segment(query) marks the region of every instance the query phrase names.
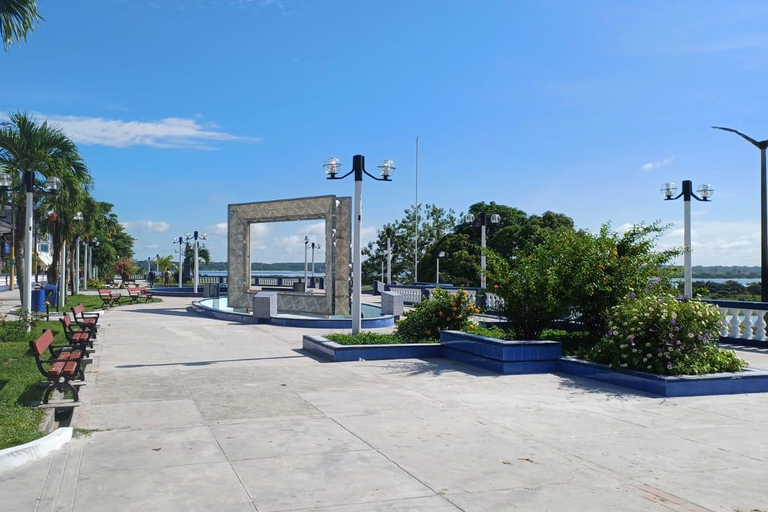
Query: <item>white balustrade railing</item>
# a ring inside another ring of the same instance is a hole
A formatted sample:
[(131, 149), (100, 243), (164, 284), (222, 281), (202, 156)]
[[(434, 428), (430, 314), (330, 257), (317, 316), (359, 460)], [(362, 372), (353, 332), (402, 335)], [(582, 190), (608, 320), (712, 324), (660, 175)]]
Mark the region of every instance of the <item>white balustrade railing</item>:
[(726, 338), (759, 341), (764, 341), (768, 340), (766, 333), (766, 313), (768, 313), (768, 304), (764, 303), (724, 301), (707, 301), (718, 306), (721, 315), (722, 323), (720, 331), (721, 337)]
[(420, 302), (422, 299), (422, 288), (412, 288), (404, 286), (390, 286), (390, 290), (399, 294), (403, 296), (403, 302), (406, 303), (412, 304)]
[(486, 302), (485, 304), (486, 310), (499, 312), (504, 310), (504, 302), (502, 298), (495, 294), (491, 293), (486, 293)]

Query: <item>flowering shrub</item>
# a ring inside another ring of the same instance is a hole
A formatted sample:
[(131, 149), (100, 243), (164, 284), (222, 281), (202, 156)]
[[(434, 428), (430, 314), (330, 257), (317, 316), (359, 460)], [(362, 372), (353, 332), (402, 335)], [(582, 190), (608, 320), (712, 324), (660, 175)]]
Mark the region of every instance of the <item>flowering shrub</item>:
[(746, 366), (745, 362), (737, 358), (733, 352), (720, 348), (717, 344), (721, 322), (720, 313), (716, 306), (699, 301), (654, 291), (652, 284), (642, 295), (632, 293), (623, 301), (609, 311), (608, 320), (609, 330), (595, 349), (593, 358), (599, 362), (606, 363), (614, 367), (666, 375), (697, 374), (740, 371)]
[(453, 293), (437, 288), (432, 293), (432, 298), (428, 300), (423, 300), (415, 305), (413, 310), (405, 312), (403, 318), (398, 322), (396, 332), (400, 337), (411, 340), (438, 339), (441, 330), (463, 330), (471, 333), (476, 327), (470, 320), (471, 315), (479, 313), (479, 309), (472, 303), (466, 291), (462, 290)]

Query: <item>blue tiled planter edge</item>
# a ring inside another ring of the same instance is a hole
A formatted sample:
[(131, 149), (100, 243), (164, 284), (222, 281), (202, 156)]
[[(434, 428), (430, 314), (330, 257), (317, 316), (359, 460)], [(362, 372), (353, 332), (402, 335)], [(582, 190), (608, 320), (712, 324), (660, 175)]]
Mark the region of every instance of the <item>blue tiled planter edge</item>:
[[(701, 375), (697, 376), (664, 376), (632, 371), (614, 369), (602, 364), (592, 363), (569, 357), (560, 357), (560, 344), (552, 341), (504, 341), (471, 334), (445, 330), (441, 335), (441, 344), (368, 345), (344, 346), (320, 336), (304, 335), (302, 348), (326, 359), (337, 362), (363, 360), (423, 358), (444, 358), (458, 361), (501, 374), (560, 373), (594, 380), (664, 397), (700, 396), (768, 392), (768, 371), (749, 368), (742, 372)], [(528, 347), (530, 352), (499, 351), (499, 347), (508, 348)], [(545, 350), (557, 346), (556, 358), (554, 352)], [(490, 349), (482, 348), (483, 343), (489, 345)]]
[(652, 394), (667, 397), (700, 396), (768, 392), (768, 371), (749, 368), (741, 372), (685, 376), (665, 376), (632, 371), (614, 369), (602, 364), (586, 362), (573, 358), (566, 357), (559, 360), (558, 371), (565, 374), (587, 378)]
[(442, 348), (439, 343), (429, 344), (366, 345), (342, 345), (320, 336), (303, 335), (303, 349), (335, 362), (356, 361), (361, 359), (366, 360), (375, 360), (421, 358), (436, 358), (443, 357)]

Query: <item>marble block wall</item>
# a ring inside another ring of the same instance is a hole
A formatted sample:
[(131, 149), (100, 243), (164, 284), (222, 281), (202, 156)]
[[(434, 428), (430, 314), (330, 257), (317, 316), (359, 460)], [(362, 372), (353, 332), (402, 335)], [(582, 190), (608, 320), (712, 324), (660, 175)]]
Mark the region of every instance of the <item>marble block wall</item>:
[(332, 286), (327, 286), (325, 295), (307, 296), (300, 300), (288, 291), (289, 299), (278, 298), (278, 307), (286, 311), (326, 314), (349, 314), (349, 297), (351, 222), (351, 198), (328, 195), (313, 197), (228, 205), (228, 305), (235, 308), (251, 308), (257, 289), (251, 289), (250, 228), (251, 223), (321, 219), (325, 220), (326, 230), (325, 250), (326, 272), (333, 275)]

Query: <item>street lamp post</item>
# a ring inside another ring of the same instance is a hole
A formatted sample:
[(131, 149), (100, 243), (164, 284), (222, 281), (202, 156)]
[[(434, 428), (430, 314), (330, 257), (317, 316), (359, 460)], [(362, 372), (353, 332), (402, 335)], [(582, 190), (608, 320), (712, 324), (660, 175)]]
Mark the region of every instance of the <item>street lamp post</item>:
[(88, 272), (88, 254), (89, 244), (86, 238), (83, 242), (83, 290), (87, 292)]
[(768, 302), (768, 211), (766, 165), (766, 149), (768, 149), (768, 140), (758, 141), (736, 130), (729, 128), (713, 126), (712, 128), (735, 133), (743, 138), (758, 148), (761, 153), (761, 302)]
[(392, 228), (388, 226), (386, 229), (387, 243), (387, 248), (386, 259), (387, 263), (386, 284), (391, 285), (392, 283), (392, 271), (391, 267), (392, 253), (391, 237), (392, 239), (393, 232)]
[[(75, 241), (75, 270), (72, 281), (74, 294), (79, 294), (80, 286), (79, 278), (80, 276), (80, 236), (78, 235)], [(74, 218), (75, 221), (79, 222), (83, 220), (82, 212), (77, 212)]]
[(440, 251), (436, 260), (436, 284), (439, 284), (440, 266), (440, 259), (445, 257), (448, 255), (444, 251)]
[(183, 260), (183, 250), (182, 246), (184, 242), (184, 237), (172, 238), (172, 244), (178, 243), (179, 245), (179, 288), (181, 288), (183, 279), (182, 280)]
[(304, 270), (304, 291), (306, 292), (307, 288), (308, 270), (308, 257), (309, 237), (305, 235), (304, 240), (305, 253)]
[(321, 249), (320, 244), (315, 244), (317, 243), (313, 242), (311, 244), (312, 253), (311, 262), (311, 276), (310, 281), (312, 286), (310, 287), (314, 288), (315, 286), (315, 260), (314, 253), (315, 249)]
[[(485, 211), (480, 213), (481, 235), (481, 270), (480, 289), (486, 289), (486, 254), (485, 256), (486, 248), (486, 236), (487, 216)], [(496, 224), (500, 223), (500, 216), (497, 214), (491, 214), (490, 219), (491, 223)], [(467, 215), (467, 221), (470, 223), (474, 223), (476, 217), (471, 213)]]
[(690, 209), (691, 197), (699, 201), (707, 202), (708, 198), (712, 196), (714, 189), (708, 184), (700, 185), (697, 191), (702, 197), (697, 196), (692, 190), (692, 183), (689, 179), (682, 182), (682, 192), (675, 197), (676, 188), (674, 183), (666, 183), (662, 185), (661, 191), (666, 200), (675, 200), (683, 196), (684, 202), (684, 293), (688, 297), (692, 297), (692, 277), (691, 254), (691, 213)]
[(35, 175), (36, 171), (28, 170), (23, 172), (23, 179), (21, 185), (15, 189), (11, 187), (11, 177), (5, 172), (0, 173), (0, 191), (6, 192), (10, 190), (17, 190), (23, 188), (26, 193), (25, 228), (25, 266), (24, 287), (22, 309), (27, 332), (32, 328), (29, 322), (31, 318), (31, 305), (32, 257), (34, 201), (34, 190), (45, 193), (57, 194), (60, 186), (60, 180), (56, 177), (49, 177), (44, 186), (40, 186), (35, 183)]
[(89, 245), (89, 255), (88, 260), (90, 268), (90, 271), (92, 278), (98, 279), (98, 269), (93, 263), (93, 248), (100, 245), (98, 238), (94, 238), (93, 243)]
[(193, 264), (194, 272), (194, 293), (198, 293), (199, 279), (199, 271), (198, 250), (201, 240), (206, 240), (208, 234), (204, 233), (200, 236), (198, 231), (194, 231), (192, 236), (187, 232), (186, 238), (187, 242), (193, 241), (194, 245), (194, 266)]
[(328, 179), (343, 179), (354, 173), (355, 189), (354, 222), (353, 247), (353, 292), (352, 315), (352, 334), (359, 334), (361, 326), (361, 279), (362, 275), (361, 266), (361, 242), (362, 202), (362, 183), (364, 174), (377, 181), (389, 181), (395, 169), (394, 162), (390, 160), (382, 160), (378, 166), (380, 170), (380, 179), (365, 171), (365, 157), (361, 155), (353, 155), (352, 171), (342, 176), (337, 176), (341, 166), (340, 160), (331, 157), (325, 161), (324, 166)]

